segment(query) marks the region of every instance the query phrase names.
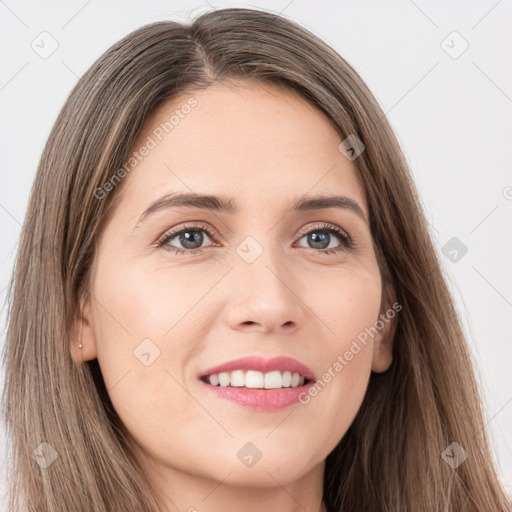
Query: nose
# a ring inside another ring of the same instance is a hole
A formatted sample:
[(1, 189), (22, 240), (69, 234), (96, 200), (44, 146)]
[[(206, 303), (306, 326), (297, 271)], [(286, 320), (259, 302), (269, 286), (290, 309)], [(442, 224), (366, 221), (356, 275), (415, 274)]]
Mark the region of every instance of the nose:
[(233, 286), (230, 290), (231, 298), (228, 304), (227, 321), (230, 327), (235, 330), (249, 332), (258, 332), (268, 334), (290, 334), (299, 329), (305, 318), (305, 304), (303, 294), (304, 290), (289, 264), (275, 256), (271, 256), (268, 251), (264, 251), (262, 255), (255, 261), (249, 264), (241, 259), (235, 263), (235, 267), (232, 278)]

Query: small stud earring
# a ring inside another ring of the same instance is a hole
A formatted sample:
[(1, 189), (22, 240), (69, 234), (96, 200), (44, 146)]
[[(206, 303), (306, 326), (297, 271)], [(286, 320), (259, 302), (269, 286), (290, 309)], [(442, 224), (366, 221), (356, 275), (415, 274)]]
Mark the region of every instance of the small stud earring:
[(81, 335), (83, 325), (82, 320), (82, 310), (81, 312), (81, 326), (80, 330), (79, 341), (78, 348), (81, 349), (83, 348), (82, 340)]

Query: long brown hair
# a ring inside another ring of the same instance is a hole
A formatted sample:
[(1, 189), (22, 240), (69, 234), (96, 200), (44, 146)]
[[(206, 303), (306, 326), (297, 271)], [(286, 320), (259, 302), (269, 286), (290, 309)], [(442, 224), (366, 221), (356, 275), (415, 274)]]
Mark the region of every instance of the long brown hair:
[[(31, 193), (9, 293), (8, 329), (5, 350), (4, 415), (11, 444), (11, 511), (159, 511), (158, 499), (130, 452), (121, 421), (113, 409), (96, 360), (76, 364), (70, 356), (70, 325), (88, 291), (88, 279), (99, 234), (122, 189), (122, 182), (98, 200), (98, 192), (122, 168), (147, 117), (163, 102), (219, 82), (253, 80), (283, 86), (296, 92), (326, 115), (342, 139), (355, 134), (366, 147), (354, 163), (368, 200), (372, 235), (386, 291), (393, 289), (402, 308), (394, 337), (394, 360), (389, 371), (371, 376), (366, 396), (354, 422), (336, 448), (327, 456), (324, 479), (324, 499), (329, 511), (510, 511), (510, 503), (496, 475), (485, 432), (481, 400), (467, 347), (407, 164), (385, 115), (359, 75), (335, 51), (310, 32), (282, 16), (252, 9), (223, 9), (201, 15), (189, 25), (168, 21), (154, 23), (136, 30), (107, 50), (78, 81), (58, 116), (44, 150)], [(446, 462), (445, 450), (463, 449), (468, 458), (457, 467)]]

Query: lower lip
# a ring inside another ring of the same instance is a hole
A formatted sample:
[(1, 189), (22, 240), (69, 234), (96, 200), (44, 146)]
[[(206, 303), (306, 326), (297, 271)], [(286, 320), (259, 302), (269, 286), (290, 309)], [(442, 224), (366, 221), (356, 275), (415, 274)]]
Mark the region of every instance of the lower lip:
[(305, 396), (309, 387), (314, 384), (313, 382), (293, 388), (268, 389), (253, 389), (241, 387), (232, 387), (228, 386), (224, 387), (210, 385), (201, 381), (206, 388), (220, 398), (234, 402), (246, 407), (264, 410), (277, 410), (299, 403), (299, 396)]

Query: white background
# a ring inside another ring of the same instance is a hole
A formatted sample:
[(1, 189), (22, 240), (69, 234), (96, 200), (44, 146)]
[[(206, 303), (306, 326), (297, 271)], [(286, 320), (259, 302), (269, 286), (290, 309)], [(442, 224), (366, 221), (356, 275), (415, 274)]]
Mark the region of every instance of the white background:
[[(512, 346), (512, 243), (512, 184), (511, 165), (512, 117), (511, 0), (454, 1), (448, 2), (419, 0), (315, 2), (296, 0), (248, 2), (122, 1), (79, 0), (54, 2), (0, 0), (0, 43), (2, 50), (0, 66), (0, 227), (0, 300), (3, 304), (38, 158), (57, 114), (78, 77), (114, 42), (145, 23), (167, 19), (186, 21), (208, 10), (226, 7), (255, 7), (284, 13), (326, 41), (351, 63), (371, 88), (394, 127), (412, 169), (453, 294), (467, 332), (485, 400), (486, 417), (500, 476), (510, 491), (512, 482), (512, 381), (510, 377)], [(442, 254), (442, 247), (453, 237), (457, 237), (469, 250), (457, 263)], [(39, 44), (44, 30), (59, 43), (57, 50), (44, 60), (30, 46)], [(0, 510), (5, 510), (4, 480), (0, 475)], [(5, 306), (2, 310), (1, 348), (5, 337)], [(469, 48), (457, 58), (453, 58), (463, 47), (464, 41), (452, 32), (457, 31)]]

